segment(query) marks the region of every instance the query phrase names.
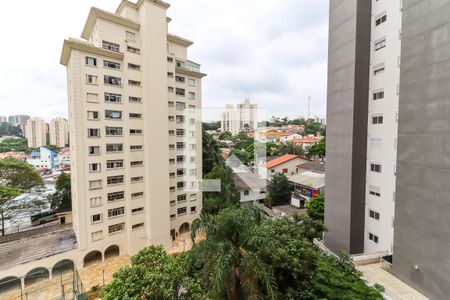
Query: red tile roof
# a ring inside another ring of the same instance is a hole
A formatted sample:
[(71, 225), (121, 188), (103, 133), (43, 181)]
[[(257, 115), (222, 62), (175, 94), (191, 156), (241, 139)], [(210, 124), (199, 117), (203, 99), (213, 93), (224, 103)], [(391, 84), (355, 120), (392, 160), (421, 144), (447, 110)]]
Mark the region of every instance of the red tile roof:
[(301, 158), (297, 155), (286, 154), (282, 156), (281, 156), (266, 163), (266, 168), (272, 168), (296, 158)]
[(304, 137), (306, 138), (298, 139), (293, 139), (287, 142), (290, 142), (296, 144), (311, 143), (315, 143), (320, 142), (321, 139), (316, 137)]

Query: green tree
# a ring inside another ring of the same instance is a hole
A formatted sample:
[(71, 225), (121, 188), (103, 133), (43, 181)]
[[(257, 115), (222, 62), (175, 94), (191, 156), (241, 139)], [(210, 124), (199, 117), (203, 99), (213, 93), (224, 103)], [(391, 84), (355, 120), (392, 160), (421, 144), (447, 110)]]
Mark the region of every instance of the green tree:
[(270, 196), (271, 204), (274, 206), (288, 204), (291, 198), (292, 187), (287, 178), (285, 174), (279, 173), (273, 176), (270, 184), (268, 187), (268, 195)]
[(221, 122), (219, 121), (215, 122), (206, 122), (202, 123), (202, 126), (204, 130), (218, 130), (220, 128), (221, 124)]
[(191, 233), (193, 241), (199, 234), (206, 235), (206, 239), (201, 241), (196, 252), (200, 256), (193, 258), (203, 275), (204, 288), (208, 293), (208, 299), (226, 299), (230, 300), (245, 299), (259, 299), (260, 294), (266, 295), (265, 299), (276, 299), (276, 285), (271, 269), (258, 254), (258, 249), (264, 246), (264, 241), (255, 234), (255, 230), (263, 221), (262, 212), (254, 208), (245, 209), (237, 208), (227, 208), (215, 215), (204, 214), (193, 224)]
[(308, 150), (307, 156), (310, 157), (317, 157), (323, 160), (325, 160), (324, 159), (326, 155), (326, 143), (325, 139), (324, 139), (315, 145), (311, 146)]
[(30, 150), (27, 145), (27, 140), (22, 138), (9, 138), (11, 139), (6, 139), (2, 142), (0, 144), (0, 152), (7, 152), (11, 151), (20, 152), (30, 152)]
[(234, 143), (234, 147), (237, 149), (245, 150), (246, 149), (252, 144), (254, 143), (254, 138), (248, 136), (246, 132), (240, 132), (240, 133), (233, 137), (232, 140)]
[(212, 136), (203, 130), (202, 135), (202, 140), (203, 148), (202, 146), (203, 164), (203, 177), (212, 170), (214, 166), (223, 162), (223, 158), (220, 152), (219, 145), (216, 140), (214, 140)]
[(292, 142), (289, 142), (285, 143), (280, 143), (277, 147), (276, 155), (280, 155), (281, 156), (287, 154), (299, 155), (303, 155), (304, 153), (303, 149), (301, 146), (293, 144)]
[(319, 195), (319, 196), (313, 198), (309, 201), (306, 202), (306, 205), (307, 213), (312, 219), (324, 222), (324, 210), (325, 200), (323, 195)]
[(244, 164), (248, 164), (250, 160), (250, 152), (249, 154), (246, 150), (234, 149), (230, 152), (230, 155), (234, 155)]
[(132, 257), (131, 266), (120, 269), (113, 277), (113, 281), (103, 289), (103, 300), (129, 300), (134, 299), (139, 300), (143, 299), (148, 300), (198, 300), (203, 299), (203, 293), (199, 283), (187, 274), (186, 260), (184, 255), (180, 255), (174, 258), (168, 255), (161, 246), (151, 246), (140, 251), (136, 256)]
[(232, 139), (232, 135), (231, 132), (225, 131), (224, 131), (220, 133), (219, 136), (219, 140), (230, 140)]
[(22, 137), (23, 135), (22, 131), (20, 127), (21, 126), (15, 126), (9, 123), (5, 122), (1, 123), (0, 124), (0, 137), (3, 136), (13, 136)]
[(68, 210), (72, 210), (71, 195), (71, 180), (70, 175), (63, 172), (58, 177), (56, 184), (56, 190), (49, 198), (52, 210), (59, 211)]

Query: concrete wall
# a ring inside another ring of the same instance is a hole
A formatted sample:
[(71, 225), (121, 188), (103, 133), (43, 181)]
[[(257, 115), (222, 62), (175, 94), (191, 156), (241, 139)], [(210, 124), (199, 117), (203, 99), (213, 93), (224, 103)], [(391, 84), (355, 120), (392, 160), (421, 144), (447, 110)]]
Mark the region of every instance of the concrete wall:
[(450, 119), (448, 114), (450, 104), (450, 0), (403, 0), (403, 21), (401, 74), (399, 112), (399, 128), (394, 243), (393, 271), (398, 277), (433, 299), (448, 299), (450, 292), (450, 227), (448, 223), (450, 216), (450, 187), (449, 182), (450, 160), (448, 152), (450, 148)]
[(371, 5), (370, 1), (353, 0), (330, 0), (330, 20), (327, 113), (327, 156), (325, 222), (329, 230), (325, 237), (326, 245), (335, 252), (345, 250), (351, 253), (359, 253), (363, 251), (364, 245), (364, 222), (365, 188), (367, 129), (367, 121), (369, 82), (370, 36)]

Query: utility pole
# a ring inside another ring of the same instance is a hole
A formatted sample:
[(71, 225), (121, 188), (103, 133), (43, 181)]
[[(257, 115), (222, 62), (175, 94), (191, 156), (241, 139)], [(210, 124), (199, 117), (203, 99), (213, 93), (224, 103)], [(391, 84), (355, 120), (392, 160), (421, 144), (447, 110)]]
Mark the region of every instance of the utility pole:
[(311, 98), (312, 100), (311, 96), (308, 96), (308, 119), (312, 118), (311, 117)]

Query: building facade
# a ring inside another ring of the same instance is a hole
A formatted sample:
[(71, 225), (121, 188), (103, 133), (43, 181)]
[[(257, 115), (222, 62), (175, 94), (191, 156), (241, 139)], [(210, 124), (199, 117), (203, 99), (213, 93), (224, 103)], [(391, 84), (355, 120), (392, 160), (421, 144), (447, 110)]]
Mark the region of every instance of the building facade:
[(188, 60), (187, 49), (193, 42), (168, 33), (168, 24), (171, 20), (165, 14), (170, 5), (162, 1), (139, 0), (136, 4), (123, 0), (115, 14), (92, 7), (82, 34), (83, 40), (70, 39), (65, 41), (60, 62), (67, 67), (68, 85), (70, 145), (72, 177), (73, 224), (80, 250), (87, 252), (92, 249), (101, 249), (112, 244), (119, 245), (120, 253), (133, 255), (147, 245), (160, 244), (167, 249), (171, 248), (173, 239), (186, 232), (193, 220), (198, 217), (202, 207), (202, 198), (196, 182), (201, 178), (202, 164), (201, 147), (201, 78), (206, 75), (200, 72), (200, 65)]
[(245, 131), (257, 129), (258, 118), (257, 109), (257, 104), (251, 104), (250, 99), (245, 99), (244, 103), (239, 104), (235, 107), (230, 104), (226, 105), (225, 109), (222, 114), (221, 125), (222, 131), (227, 131), (235, 135), (242, 131)]
[(26, 115), (16, 115), (12, 116), (9, 116), (8, 118), (8, 122), (11, 124), (15, 126), (19, 125), (21, 129), (24, 136), (25, 138), (26, 136), (26, 125), (29, 118), (30, 120), (30, 116)]
[(66, 147), (69, 143), (69, 139), (68, 137), (69, 131), (68, 126), (68, 122), (65, 118), (59, 117), (51, 120), (49, 127), (50, 145), (52, 145), (56, 146), (60, 148)]
[(30, 157), (26, 160), (29, 164), (33, 166), (34, 169), (47, 169), (51, 170), (56, 167), (55, 166), (55, 160), (56, 154), (52, 151), (44, 147), (40, 147), (40, 148), (39, 152), (32, 152)]
[(29, 148), (38, 148), (47, 144), (46, 141), (46, 125), (45, 121), (38, 117), (32, 117), (26, 121), (26, 128), (25, 126), (26, 132), (26, 136)]

